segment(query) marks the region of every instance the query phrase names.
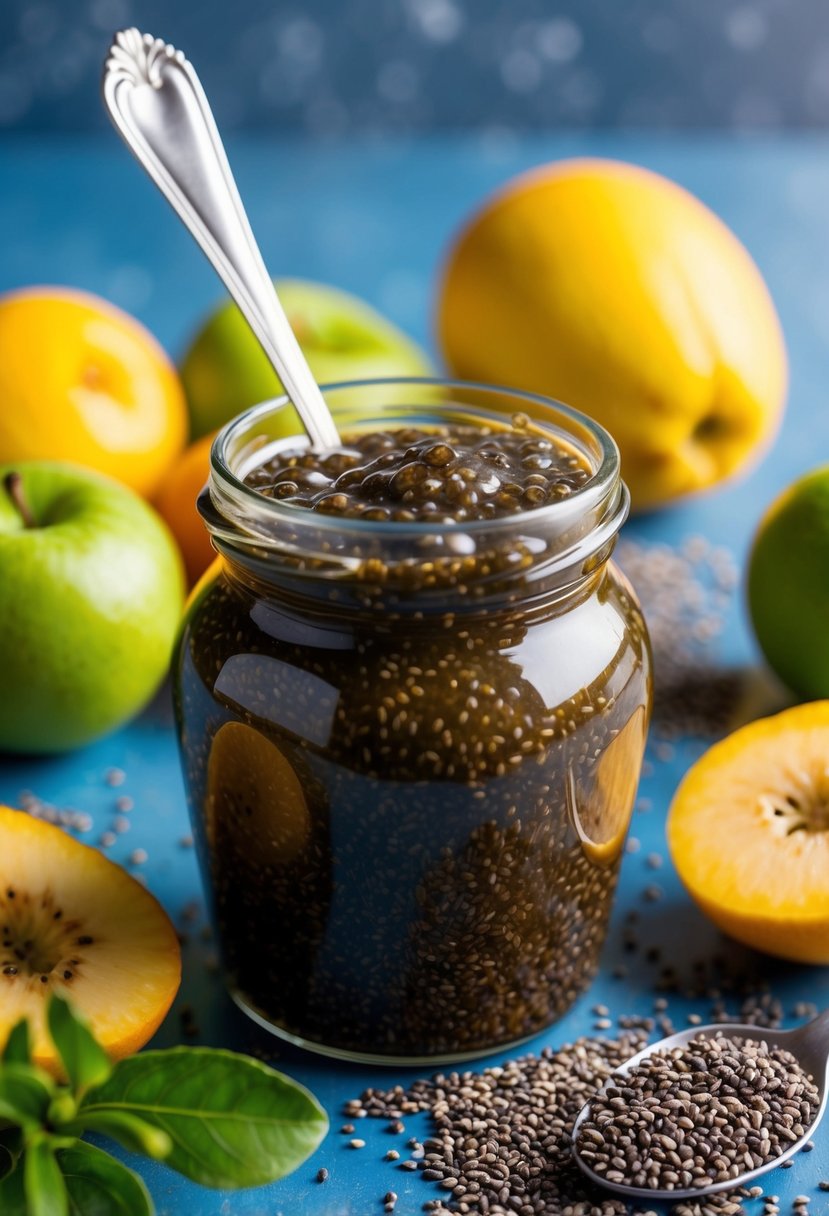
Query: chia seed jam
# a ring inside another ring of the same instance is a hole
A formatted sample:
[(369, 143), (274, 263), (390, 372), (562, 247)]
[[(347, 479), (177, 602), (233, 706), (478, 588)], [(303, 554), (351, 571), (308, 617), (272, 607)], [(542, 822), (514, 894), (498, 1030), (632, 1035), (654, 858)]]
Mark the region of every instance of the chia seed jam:
[(440, 427), (427, 432), (416, 428), (358, 434), (334, 451), (319, 453), (290, 448), (251, 473), (246, 481), (266, 495), (286, 503), (332, 514), (372, 521), (451, 523), (493, 519), (537, 508), (565, 498), (589, 479), (590, 471), (574, 451), (528, 430), (528, 419), (520, 415), (513, 421), (515, 429), (498, 432), (468, 427)]
[(559, 429), (528, 420), (447, 422), (437, 407), (433, 425), (361, 426), (334, 451), (314, 454), (300, 444), (246, 445), (237, 477), (230, 454), (201, 505), (224, 561), (222, 572), (196, 595), (184, 627), (177, 668), (177, 710), (188, 796), (231, 993), (253, 1016), (294, 1041), (343, 1055), (374, 1059), (459, 1058), (523, 1040), (558, 1018), (592, 979), (602, 943), (642, 758), (650, 695), (648, 646), (642, 618), (629, 587), (607, 559), (618, 522), (611, 483), (607, 503), (585, 521), (600, 461)]

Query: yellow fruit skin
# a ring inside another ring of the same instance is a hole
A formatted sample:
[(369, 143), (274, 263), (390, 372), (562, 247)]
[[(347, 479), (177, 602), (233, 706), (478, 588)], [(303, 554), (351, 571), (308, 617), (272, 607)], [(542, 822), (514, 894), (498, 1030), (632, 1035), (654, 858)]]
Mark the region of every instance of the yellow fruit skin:
[(32, 459), (47, 459), (79, 463), (120, 480), (144, 496), (153, 496), (184, 443), (187, 429), (186, 403), (175, 368), (154, 337), (134, 319), (101, 298), (75, 290), (57, 287), (37, 287), (5, 294), (0, 301), (0, 463)]
[(773, 816), (759, 809), (764, 791), (784, 791), (816, 783), (821, 792), (829, 753), (829, 700), (803, 704), (745, 726), (711, 748), (689, 771), (674, 796), (667, 820), (667, 841), (679, 877), (698, 906), (723, 932), (752, 948), (796, 962), (829, 964), (829, 829), (812, 833), (773, 831)]
[(54, 896), (63, 916), (59, 923), (78, 934), (93, 926), (96, 933), (85, 968), (83, 946), (74, 943), (70, 952), (82, 955), (75, 979), (66, 981), (58, 971), (51, 973), (49, 984), (11, 987), (8, 978), (0, 975), (0, 1025), (0, 1053), (13, 1026), (21, 1016), (29, 1017), (35, 1063), (58, 1075), (61, 1069), (45, 1024), (45, 998), (51, 990), (73, 1003), (89, 1024), (111, 1058), (118, 1059), (136, 1052), (152, 1037), (166, 1015), (179, 988), (181, 973), (180, 947), (174, 927), (156, 899), (126, 871), (92, 847), (83, 844), (58, 828), (10, 807), (0, 806), (0, 886), (3, 896), (15, 886), (18, 906), (25, 893), (34, 901), (35, 910)]
[(700, 201), (670, 180), (632, 164), (590, 159), (558, 162), (523, 175), (507, 185), (472, 219), (451, 250), (442, 278), (437, 319), (438, 338), (450, 368), (457, 375), (551, 395), (591, 415), (612, 433), (620, 447), (623, 471), (636, 509), (647, 509), (707, 488), (745, 468), (774, 435), (782, 415), (787, 385), (787, 360), (782, 332), (771, 298), (756, 265), (733, 233)]

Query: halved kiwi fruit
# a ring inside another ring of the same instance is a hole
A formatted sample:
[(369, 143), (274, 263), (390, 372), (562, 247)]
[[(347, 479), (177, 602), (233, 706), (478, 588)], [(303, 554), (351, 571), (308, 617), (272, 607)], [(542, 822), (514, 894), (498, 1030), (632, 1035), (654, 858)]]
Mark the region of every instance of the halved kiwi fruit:
[(114, 1059), (136, 1051), (152, 1036), (167, 1012), (179, 987), (181, 970), (180, 947), (173, 925), (155, 898), (127, 872), (94, 849), (77, 841), (59, 828), (36, 819), (23, 812), (0, 806), (0, 1049), (14, 1024), (23, 1016), (29, 1019), (36, 1062), (54, 1070), (57, 1058), (45, 1027), (45, 1009), (50, 992), (66, 998), (88, 1021), (97, 1038)]

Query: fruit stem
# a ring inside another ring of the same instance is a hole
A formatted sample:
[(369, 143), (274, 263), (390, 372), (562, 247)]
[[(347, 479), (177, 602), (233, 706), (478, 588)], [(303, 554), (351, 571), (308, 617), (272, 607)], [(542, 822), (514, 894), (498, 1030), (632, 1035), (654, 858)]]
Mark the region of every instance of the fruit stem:
[(22, 477), (19, 471), (13, 470), (7, 473), (3, 480), (3, 487), (21, 519), (25, 528), (30, 529), (36, 527), (36, 521), (27, 502), (23, 488)]

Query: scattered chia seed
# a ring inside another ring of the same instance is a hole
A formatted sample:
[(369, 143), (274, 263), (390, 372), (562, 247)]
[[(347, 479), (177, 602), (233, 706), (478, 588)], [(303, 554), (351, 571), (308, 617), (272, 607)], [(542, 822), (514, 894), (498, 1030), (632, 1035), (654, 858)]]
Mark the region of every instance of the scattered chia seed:
[(131, 825), (129, 819), (123, 815), (119, 815), (114, 818), (112, 825), (113, 831), (118, 834), (122, 834), (128, 831)]
[(120, 795), (115, 801), (115, 810), (121, 814), (126, 814), (130, 812), (134, 809), (134, 802), (132, 798), (126, 795)]
[(395, 1161), (399, 1160), (400, 1155), (398, 1151), (394, 1149), (391, 1149), (386, 1152), (385, 1156), (385, 1160), (390, 1161)]
[[(362, 1105), (369, 1116), (388, 1119), (401, 1108), (429, 1113), (431, 1132), (424, 1140), (425, 1158), (400, 1162), (400, 1169), (419, 1170), (424, 1181), (439, 1184), (446, 1194), (423, 1205), (433, 1214), (468, 1213), (472, 1216), (643, 1216), (657, 1216), (647, 1208), (632, 1208), (620, 1198), (592, 1186), (573, 1163), (570, 1133), (577, 1114), (614, 1071), (645, 1044), (639, 1034), (622, 1034), (618, 1040), (584, 1038), (557, 1050), (550, 1048), (477, 1072), (450, 1072), (415, 1081), (406, 1091), (399, 1084), (387, 1090), (369, 1089), (351, 1105)], [(742, 1200), (762, 1197), (762, 1188), (757, 1186), (675, 1203), (671, 1216), (743, 1216)], [(726, 1075), (731, 1070), (744, 1087), (752, 1073), (735, 1069), (722, 1039), (714, 1067), (724, 1071), (716, 1095), (705, 1094), (711, 1106), (735, 1104)], [(760, 1141), (764, 1141), (763, 1120), (793, 1100), (769, 1098), (765, 1113), (756, 1095), (745, 1118), (749, 1124), (761, 1117)], [(787, 1052), (767, 1053), (762, 1061), (775, 1077), (790, 1075), (792, 1062)], [(816, 1090), (798, 1068), (799, 1077), (790, 1083), (801, 1087), (804, 1102), (813, 1102)], [(766, 1216), (776, 1216), (778, 1196), (766, 1197)], [(672, 1150), (655, 1145), (651, 1155), (667, 1157)], [(763, 1045), (750, 1046), (748, 1039), (739, 1048), (763, 1052)], [(743, 1127), (745, 1145), (756, 1130)], [(626, 1015), (618, 1021), (641, 1022), (635, 1015)], [(386, 1160), (397, 1161), (395, 1150), (388, 1151)], [(818, 1185), (829, 1192), (829, 1180)], [(688, 1138), (689, 1128), (677, 1129)], [(701, 1041), (710, 1050), (710, 1039)]]
[(99, 839), (99, 845), (103, 848), (108, 848), (113, 846), (116, 842), (116, 834), (112, 831), (109, 830), (102, 833)]
[(323, 1183), (327, 1181), (329, 1177), (329, 1172), (326, 1167), (321, 1167), (318, 1171), (316, 1177), (317, 1183)]
[(129, 857), (130, 864), (137, 866), (144, 864), (148, 859), (148, 855), (145, 849), (139, 848), (132, 851)]
[(791, 1054), (760, 1041), (719, 1037), (695, 1039), (668, 1052), (655, 1052), (601, 1090), (579, 1132), (578, 1152), (590, 1167), (613, 1183), (664, 1190), (687, 1189), (723, 1182), (766, 1164), (804, 1134), (819, 1108), (819, 1091)]
[[(649, 629), (654, 657), (654, 734), (664, 740), (687, 736), (710, 736), (727, 731), (742, 689), (741, 677), (717, 664), (716, 645), (739, 582), (739, 571), (734, 557), (728, 550), (715, 546), (702, 536), (690, 536), (677, 549), (664, 544), (642, 544), (623, 538), (617, 546), (616, 557), (638, 593)], [(656, 758), (663, 762), (672, 759), (672, 750), (659, 743), (653, 750)]]
[(662, 867), (663, 863), (663, 858), (659, 853), (653, 852), (646, 857), (646, 865), (651, 869), (658, 869)]
[(349, 1141), (349, 1147), (353, 1149), (358, 1150), (364, 1148), (366, 1143), (365, 1140), (358, 1138), (354, 1138)]
[(105, 784), (110, 787), (117, 787), (122, 785), (126, 779), (126, 773), (122, 769), (113, 767), (107, 770), (104, 776)]
[(345, 1123), (340, 1129), (340, 1133), (346, 1135), (352, 1135), (355, 1130), (355, 1126), (350, 1123)]

